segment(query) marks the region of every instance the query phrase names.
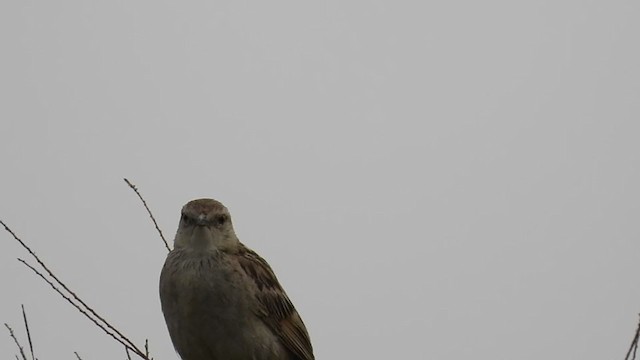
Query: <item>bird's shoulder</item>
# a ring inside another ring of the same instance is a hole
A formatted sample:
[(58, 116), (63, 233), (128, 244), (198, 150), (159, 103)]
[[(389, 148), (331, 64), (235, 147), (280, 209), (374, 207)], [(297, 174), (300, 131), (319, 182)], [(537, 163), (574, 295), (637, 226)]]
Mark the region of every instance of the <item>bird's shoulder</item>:
[(261, 256), (241, 243), (235, 255), (241, 269), (255, 285), (255, 295), (258, 305), (255, 310), (258, 316), (280, 339), (285, 347), (294, 355), (296, 360), (313, 360), (314, 356), (309, 336), (303, 321), (277, 279), (275, 274), (267, 262)]

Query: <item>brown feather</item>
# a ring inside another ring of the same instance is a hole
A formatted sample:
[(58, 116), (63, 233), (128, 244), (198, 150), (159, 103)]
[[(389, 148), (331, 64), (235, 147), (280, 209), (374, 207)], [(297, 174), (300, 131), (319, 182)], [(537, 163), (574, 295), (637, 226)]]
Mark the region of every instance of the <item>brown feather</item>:
[(258, 289), (257, 297), (260, 305), (256, 311), (258, 315), (278, 336), (286, 348), (294, 355), (296, 360), (314, 360), (312, 346), (305, 325), (288, 297), (282, 288), (268, 263), (257, 254), (240, 243), (238, 255), (239, 263), (249, 278), (253, 279)]

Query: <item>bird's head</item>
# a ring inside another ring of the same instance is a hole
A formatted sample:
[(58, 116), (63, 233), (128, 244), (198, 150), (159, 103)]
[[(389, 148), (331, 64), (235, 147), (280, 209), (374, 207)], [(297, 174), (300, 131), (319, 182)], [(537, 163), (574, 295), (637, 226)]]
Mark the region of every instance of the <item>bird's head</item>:
[(210, 250), (214, 249), (223, 251), (235, 248), (239, 242), (235, 234), (228, 209), (221, 203), (212, 199), (197, 199), (189, 202), (182, 208), (180, 221), (177, 233), (174, 242), (174, 249)]

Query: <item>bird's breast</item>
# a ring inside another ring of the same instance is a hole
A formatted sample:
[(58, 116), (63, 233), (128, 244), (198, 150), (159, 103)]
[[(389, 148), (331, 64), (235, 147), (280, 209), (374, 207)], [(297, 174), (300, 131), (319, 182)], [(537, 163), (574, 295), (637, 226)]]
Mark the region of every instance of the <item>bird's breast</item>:
[(247, 311), (249, 291), (243, 284), (242, 275), (229, 257), (217, 252), (213, 252), (205, 254), (176, 254), (167, 258), (161, 274), (161, 299), (164, 308), (165, 299), (168, 306), (178, 306), (178, 310), (183, 311), (186, 316), (192, 315), (197, 316), (207, 315), (220, 317), (219, 321), (226, 317), (238, 315), (238, 312)]
[(160, 277), (160, 295), (162, 308), (172, 340), (176, 349), (185, 360), (198, 359), (216, 359), (215, 354), (225, 354), (224, 359), (237, 358), (232, 354), (237, 354), (239, 359), (252, 357), (244, 357), (249, 354), (272, 354), (276, 360), (283, 351), (274, 336), (256, 315), (255, 310), (251, 306), (253, 293), (240, 269), (233, 262), (233, 258), (222, 253), (198, 254), (179, 253), (174, 250), (167, 258)]

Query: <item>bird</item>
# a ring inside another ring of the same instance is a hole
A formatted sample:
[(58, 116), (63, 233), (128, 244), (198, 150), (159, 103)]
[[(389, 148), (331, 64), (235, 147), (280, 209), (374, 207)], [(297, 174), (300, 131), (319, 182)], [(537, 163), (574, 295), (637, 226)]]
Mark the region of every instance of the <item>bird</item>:
[(241, 243), (235, 233), (229, 211), (220, 201), (204, 198), (190, 201), (181, 209), (181, 217), (174, 241), (174, 248), (169, 253), (160, 274), (159, 289), (162, 310), (171, 340), (176, 351), (183, 360), (315, 360), (309, 335), (304, 323), (267, 262), (255, 252)]

